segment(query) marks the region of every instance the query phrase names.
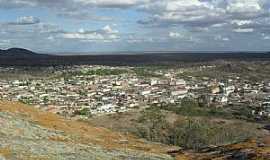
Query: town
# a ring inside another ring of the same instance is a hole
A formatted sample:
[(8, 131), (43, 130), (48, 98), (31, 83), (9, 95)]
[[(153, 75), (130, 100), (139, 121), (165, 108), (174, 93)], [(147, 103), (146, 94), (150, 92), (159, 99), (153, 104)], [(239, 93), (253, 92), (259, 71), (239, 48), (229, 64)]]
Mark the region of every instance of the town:
[[(227, 106), (244, 105), (249, 108), (252, 115), (257, 118), (266, 117), (270, 117), (270, 82), (253, 82), (238, 76), (232, 76), (222, 79), (213, 79), (208, 77), (182, 76), (188, 68), (180, 68), (158, 69), (150, 71), (146, 69), (133, 67), (118, 67), (100, 66), (83, 65), (75, 66), (63, 67), (54, 71), (53, 76), (38, 78), (34, 78), (14, 79), (10, 80), (2, 78), (0, 81), (0, 96), (1, 100), (18, 101), (32, 105), (43, 110), (70, 117), (86, 118), (91, 115), (101, 115), (128, 111), (134, 109), (142, 109), (151, 106), (171, 105), (180, 104), (184, 97), (195, 99), (204, 106), (217, 108)], [(201, 71), (217, 67), (216, 66), (200, 66), (196, 68)], [(1, 68), (1, 72), (8, 72), (15, 69), (14, 68)]]
[(0, 0), (0, 156), (0, 160), (170, 160), (270, 160), (270, 23), (270, 0)]

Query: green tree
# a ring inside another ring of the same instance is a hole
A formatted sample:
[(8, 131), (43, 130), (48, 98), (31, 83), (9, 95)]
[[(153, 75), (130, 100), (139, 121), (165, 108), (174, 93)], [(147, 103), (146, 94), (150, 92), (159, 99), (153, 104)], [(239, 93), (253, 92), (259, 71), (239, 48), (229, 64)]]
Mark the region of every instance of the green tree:
[(182, 122), (184, 121), (176, 121), (174, 125), (173, 130), (171, 133), (173, 135), (171, 135), (173, 142), (172, 144), (178, 145), (185, 148), (190, 149), (198, 150), (203, 147), (208, 145), (209, 136), (210, 130), (208, 126), (196, 120), (193, 120), (189, 119), (189, 120)]
[(165, 116), (158, 108), (157, 110), (153, 109), (146, 109), (148, 110), (144, 110), (138, 120), (139, 124), (140, 123), (144, 125), (138, 127), (139, 134), (143, 137), (149, 140), (154, 141), (165, 142), (166, 140), (161, 138), (165, 138), (164, 134), (166, 133), (165, 131), (168, 127), (169, 125), (166, 120), (165, 117)]

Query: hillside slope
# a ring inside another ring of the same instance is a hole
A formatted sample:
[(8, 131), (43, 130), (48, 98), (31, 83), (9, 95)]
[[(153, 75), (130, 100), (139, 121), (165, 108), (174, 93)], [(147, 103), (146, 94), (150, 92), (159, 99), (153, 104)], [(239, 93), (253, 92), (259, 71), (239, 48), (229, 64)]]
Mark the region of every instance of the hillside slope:
[[(255, 123), (246, 122), (234, 119), (226, 119), (209, 117), (207, 118), (210, 121), (205, 121), (202, 117), (191, 117), (194, 119), (200, 119), (202, 123), (209, 123), (211, 121), (215, 123), (217, 127), (224, 128), (223, 132), (233, 138), (234, 140), (231, 139), (226, 141), (226, 137), (215, 129), (215, 137), (220, 137), (218, 142), (220, 143), (209, 142), (207, 146), (202, 148), (197, 152), (190, 150), (184, 150), (176, 152), (170, 152), (178, 158), (175, 160), (243, 160), (270, 160), (270, 136), (268, 127), (263, 127), (263, 125), (258, 125)], [(112, 129), (116, 131), (126, 132), (130, 132), (140, 136), (140, 135), (137, 129), (143, 130), (145, 126), (144, 122), (140, 123), (139, 120), (142, 114), (138, 111), (134, 111), (125, 113), (118, 114), (106, 115), (92, 118), (89, 123), (95, 126), (105, 127)], [(164, 111), (163, 115), (169, 123), (174, 123), (177, 119), (179, 124), (179, 122), (184, 122), (187, 117), (183, 116)], [(163, 129), (163, 134), (156, 140), (161, 140), (168, 135), (165, 132)], [(208, 140), (210, 141), (212, 137), (208, 136)], [(172, 134), (172, 128), (168, 131)], [(182, 133), (187, 130), (182, 129)], [(198, 138), (198, 136), (193, 136), (193, 138)], [(193, 130), (193, 132), (200, 131), (198, 130)], [(237, 139), (238, 135), (242, 138)], [(199, 132), (203, 134), (205, 132)], [(253, 134), (247, 134), (248, 132)], [(242, 142), (240, 143), (234, 143), (236, 142)]]
[(259, 139), (247, 140), (246, 142), (224, 146), (206, 148), (197, 153), (190, 151), (180, 151), (179, 148), (145, 141), (134, 137), (130, 135), (123, 135), (104, 128), (94, 127), (86, 123), (77, 121), (67, 120), (51, 113), (43, 112), (26, 105), (10, 102), (0, 102), (0, 160), (71, 160), (75, 159), (86, 160), (125, 160), (129, 159), (134, 160), (185, 160), (229, 160), (248, 159), (255, 160), (257, 159), (266, 160), (270, 159), (270, 137), (263, 137)]
[(251, 139), (244, 142), (225, 146), (216, 147), (212, 147), (206, 148), (199, 153), (189, 152), (187, 151), (184, 153), (176, 156), (176, 160), (269, 160), (270, 158), (270, 137), (262, 137), (264, 138), (256, 139)]
[(40, 159), (44, 160), (51, 159), (59, 160), (64, 159), (82, 159), (105, 160), (115, 159), (120, 160), (131, 159), (138, 160), (142, 159), (157, 160), (168, 160), (173, 159), (168, 155), (166, 153), (170, 148), (164, 145), (150, 143), (135, 138), (129, 135), (124, 136), (118, 133), (112, 132), (106, 129), (92, 127), (82, 122), (72, 121), (66, 120), (56, 115), (40, 111), (25, 105), (9, 102), (0, 102), (0, 159), (21, 159), (23, 160)]

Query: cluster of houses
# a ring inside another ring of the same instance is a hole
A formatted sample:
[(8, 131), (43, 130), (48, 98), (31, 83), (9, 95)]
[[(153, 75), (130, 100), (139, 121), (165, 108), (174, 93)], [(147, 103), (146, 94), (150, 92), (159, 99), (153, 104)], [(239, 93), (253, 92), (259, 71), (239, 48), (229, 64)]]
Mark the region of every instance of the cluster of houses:
[[(230, 104), (251, 104), (256, 107), (252, 113), (257, 116), (266, 116), (270, 117), (270, 87), (270, 83), (254, 83), (243, 80), (239, 77), (233, 77), (229, 79), (222, 80), (218, 80), (205, 77), (197, 78), (191, 76), (185, 80), (178, 76), (179, 71), (176, 69), (157, 71), (162, 76), (154, 77), (145, 77), (136, 75), (134, 72), (126, 72), (116, 75), (100, 75), (86, 74), (89, 70), (104, 69), (112, 70), (121, 68), (98, 66), (74, 66), (61, 71), (61, 73), (57, 72), (57, 76), (51, 76), (55, 78), (25, 79), (27, 80), (0, 80), (0, 99), (15, 101), (20, 101), (25, 103), (34, 105), (39, 108), (55, 113), (63, 115), (74, 115), (77, 111), (86, 110), (91, 114), (96, 115), (120, 112), (125, 112), (131, 109), (141, 108), (153, 105), (166, 104), (176, 104), (181, 103), (182, 98), (189, 96), (204, 102), (208, 106), (215, 103), (215, 106), (222, 106)], [(68, 77), (58, 75), (67, 75), (62, 73), (74, 73), (79, 71), (84, 74), (72, 74)], [(122, 67), (125, 69), (132, 69), (128, 67)]]
[(269, 118), (270, 116), (270, 96), (269, 96), (267, 97), (266, 97), (259, 107), (256, 107), (253, 111), (252, 109), (252, 114), (256, 116), (258, 116), (256, 117), (260, 119), (263, 118)]
[[(175, 78), (174, 74), (169, 74), (162, 78), (148, 78), (138, 77), (136, 74), (128, 73), (116, 75), (106, 75), (102, 76), (98, 75), (89, 75), (83, 74), (73, 75), (68, 78), (64, 77), (26, 80), (0, 80), (0, 98), (13, 101), (19, 101), (37, 106), (39, 108), (55, 113), (66, 115), (73, 115), (76, 111), (81, 110), (88, 109), (91, 114), (103, 114), (120, 112), (124, 112), (131, 109), (148, 106), (153, 104), (166, 103), (175, 103), (180, 102), (181, 98), (185, 97), (188, 93), (188, 88), (185, 80)], [(77, 67), (73, 69), (69, 69), (72, 71), (81, 69)], [(97, 68), (92, 67), (88, 69), (95, 70)], [(86, 73), (85, 68), (80, 68)], [(98, 70), (103, 67), (98, 66)], [(109, 69), (114, 69), (116, 68), (110, 67)]]
[(194, 77), (189, 81), (191, 86), (189, 92), (193, 93), (199, 101), (205, 103), (206, 106), (211, 106), (212, 103), (214, 107), (233, 106), (244, 106), (248, 107), (251, 111), (253, 115), (259, 118), (266, 117), (270, 118), (270, 83), (263, 82), (257, 83), (259, 82), (254, 82), (247, 80), (245, 80), (239, 77), (233, 77), (219, 81), (215, 79), (210, 79), (206, 78), (205, 80), (200, 80), (202, 82), (194, 81)]

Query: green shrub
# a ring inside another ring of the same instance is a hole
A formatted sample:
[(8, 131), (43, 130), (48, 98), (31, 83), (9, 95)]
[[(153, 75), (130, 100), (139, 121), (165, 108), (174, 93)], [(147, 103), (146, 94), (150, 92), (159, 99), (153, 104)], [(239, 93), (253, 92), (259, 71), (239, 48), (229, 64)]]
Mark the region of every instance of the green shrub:
[(142, 125), (138, 125), (137, 128), (137, 132), (136, 134), (143, 138), (145, 138), (151, 141), (166, 142), (164, 134), (167, 132), (164, 130), (167, 130), (169, 125), (166, 120), (165, 117), (165, 116), (161, 111), (161, 110), (150, 109), (142, 111), (142, 114), (137, 121), (141, 124), (144, 124)]
[(195, 100), (190, 98), (184, 98), (181, 102), (181, 104), (180, 105), (174, 104), (170, 104), (164, 105), (160, 107), (153, 106), (154, 108), (158, 108), (164, 110), (171, 111), (177, 114), (185, 116), (195, 117), (199, 116), (206, 117), (212, 117), (227, 118), (231, 119), (233, 117), (232, 113), (230, 113), (223, 108), (209, 107), (201, 107), (199, 103)]
[(149, 108), (151, 109), (144, 110), (141, 115), (137, 120), (137, 123), (135, 131), (133, 130), (134, 134), (142, 138), (152, 141), (168, 144), (180, 146), (187, 149), (199, 150), (210, 145), (218, 145), (229, 144), (242, 141), (246, 139), (251, 137), (256, 136), (256, 125), (238, 121), (229, 123), (222, 121), (218, 122), (210, 120), (206, 118), (196, 118), (190, 117), (187, 119), (177, 119), (174, 123), (170, 123), (166, 120), (167, 118), (160, 109), (156, 108)]
[(200, 123), (199, 121), (193, 120), (190, 119), (190, 120), (182, 122), (175, 123), (170, 136), (173, 137), (173, 143), (171, 144), (178, 145), (184, 148), (197, 150), (206, 146), (209, 145), (209, 138), (210, 129), (208, 125), (204, 123)]
[(74, 115), (79, 115), (84, 116), (91, 117), (90, 109), (89, 108), (85, 108), (81, 110), (78, 110), (74, 111)]

